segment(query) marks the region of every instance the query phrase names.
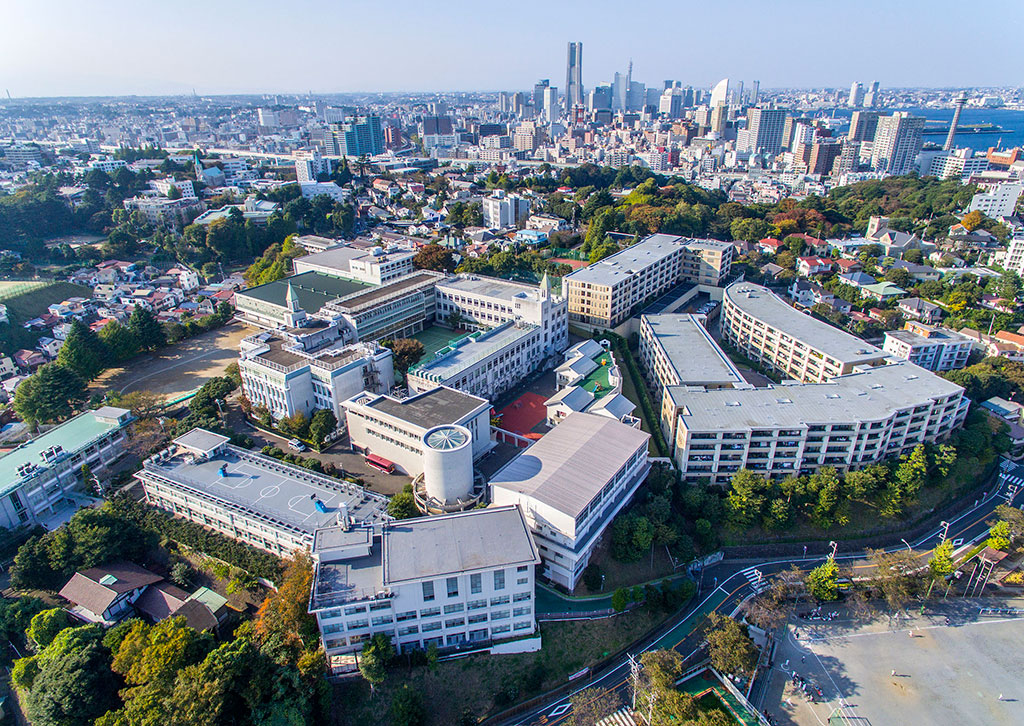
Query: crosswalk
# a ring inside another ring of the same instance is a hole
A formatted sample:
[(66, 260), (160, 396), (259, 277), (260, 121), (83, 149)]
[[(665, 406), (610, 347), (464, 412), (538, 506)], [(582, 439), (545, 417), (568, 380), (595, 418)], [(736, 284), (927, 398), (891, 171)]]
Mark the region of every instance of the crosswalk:
[(594, 726), (637, 726), (637, 722), (634, 718), (631, 711), (628, 707), (622, 707), (619, 710), (597, 722)]
[(742, 571), (742, 573), (746, 578), (755, 594), (760, 594), (769, 589), (771, 585), (759, 570), (755, 566)]

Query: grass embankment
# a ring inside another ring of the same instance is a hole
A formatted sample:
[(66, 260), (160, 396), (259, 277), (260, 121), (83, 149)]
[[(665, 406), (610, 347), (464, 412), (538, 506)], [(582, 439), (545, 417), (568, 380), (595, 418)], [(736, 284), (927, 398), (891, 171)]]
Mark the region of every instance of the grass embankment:
[(469, 708), (478, 718), (566, 683), (569, 675), (596, 663), (641, 637), (661, 623), (667, 616), (661, 612), (650, 614), (644, 607), (639, 609), (601, 620), (545, 623), (541, 625), (543, 647), (539, 652), (510, 655), (476, 655), (431, 666), (402, 667), (403, 657), (397, 658), (386, 682), (371, 696), (368, 683), (360, 679), (343, 682), (335, 687), (334, 710), (336, 723), (345, 726), (385, 722), (393, 694), (406, 684), (421, 694), (427, 707), (427, 726), (457, 725), (464, 711)]
[[(9, 324), (0, 323), (0, 354), (9, 355), (20, 349), (33, 349), (44, 332), (24, 329), (23, 323), (46, 313), (49, 305), (61, 302), (69, 297), (92, 297), (92, 290), (87, 287), (66, 282), (41, 283), (27, 282), (0, 283), (0, 301), (7, 307)], [(11, 294), (6, 298), (5, 293)]]

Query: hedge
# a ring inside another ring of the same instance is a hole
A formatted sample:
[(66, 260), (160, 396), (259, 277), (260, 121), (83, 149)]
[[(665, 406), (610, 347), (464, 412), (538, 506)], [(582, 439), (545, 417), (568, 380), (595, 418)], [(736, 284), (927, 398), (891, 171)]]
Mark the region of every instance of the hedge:
[(123, 497), (117, 497), (116, 506), (121, 514), (141, 527), (175, 541), (182, 545), (227, 562), (252, 574), (279, 584), (283, 570), (283, 562), (277, 557), (246, 543), (231, 539), (194, 522), (174, 516), (164, 510), (127, 499)]
[(623, 337), (609, 331), (605, 331), (601, 333), (594, 332), (595, 337), (607, 338), (612, 340), (619, 355), (621, 362), (625, 364), (640, 399), (640, 405), (649, 424), (653, 441), (660, 457), (669, 457), (669, 449), (663, 437), (660, 424), (660, 417), (655, 410), (647, 389), (645, 381), (638, 368), (635, 359), (629, 350), (627, 342)]

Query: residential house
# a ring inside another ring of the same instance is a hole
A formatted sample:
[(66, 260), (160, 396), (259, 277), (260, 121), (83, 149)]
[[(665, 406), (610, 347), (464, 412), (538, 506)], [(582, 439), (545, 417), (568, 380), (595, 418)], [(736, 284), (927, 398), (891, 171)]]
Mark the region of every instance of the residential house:
[(938, 270), (929, 266), (908, 262), (903, 260), (897, 259), (893, 263), (890, 269), (905, 269), (914, 281), (921, 282), (937, 281), (942, 278), (942, 273)]
[(767, 282), (772, 283), (779, 281), (783, 276), (786, 271), (786, 269), (774, 263), (767, 263), (760, 268), (761, 273), (763, 274)]
[(839, 275), (840, 282), (862, 289), (866, 287), (878, 283), (875, 277), (863, 272), (852, 272)]
[(841, 274), (848, 274), (863, 271), (863, 265), (859, 260), (853, 259), (839, 258), (834, 261), (834, 265), (837, 271)]
[(881, 301), (896, 298), (906, 295), (906, 291), (893, 283), (886, 281), (881, 281), (861, 288), (863, 294), (867, 296)]
[(823, 273), (827, 273), (833, 270), (832, 259), (816, 256), (806, 256), (797, 258), (797, 271), (800, 275), (807, 276)]
[(898, 304), (898, 309), (905, 318), (917, 320), (928, 323), (936, 323), (940, 321), (943, 316), (943, 309), (938, 305), (918, 297), (912, 297), (900, 300)]
[(763, 239), (758, 242), (758, 250), (764, 254), (777, 254), (781, 249), (785, 249), (783, 243), (777, 239), (769, 237)]
[(790, 298), (799, 304), (805, 307), (810, 307), (816, 304), (823, 304), (832, 305), (835, 299), (834, 295), (818, 284), (807, 280), (798, 279), (794, 280), (788, 291)]

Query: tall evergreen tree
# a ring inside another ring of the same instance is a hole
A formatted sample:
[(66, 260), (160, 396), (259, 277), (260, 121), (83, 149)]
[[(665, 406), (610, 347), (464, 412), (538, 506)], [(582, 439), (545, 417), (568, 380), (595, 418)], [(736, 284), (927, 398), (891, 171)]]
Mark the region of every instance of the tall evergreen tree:
[(73, 370), (59, 363), (55, 362), (41, 367), (36, 373), (21, 383), (15, 391), (14, 408), (21, 418), (31, 425), (43, 422), (58, 421), (68, 417), (78, 406), (86, 400), (86, 386), (81, 377)]
[(132, 329), (112, 320), (99, 331), (98, 336), (107, 349), (111, 363), (122, 362), (136, 355), (139, 351), (139, 345), (137, 337)]
[(140, 305), (136, 305), (129, 319), (129, 327), (135, 334), (141, 349), (151, 351), (166, 345), (166, 334), (162, 325), (151, 312)]
[(81, 320), (75, 319), (61, 349), (58, 354), (57, 362), (73, 370), (85, 380), (93, 380), (103, 369), (107, 361), (106, 349), (103, 343), (96, 334), (86, 325)]

